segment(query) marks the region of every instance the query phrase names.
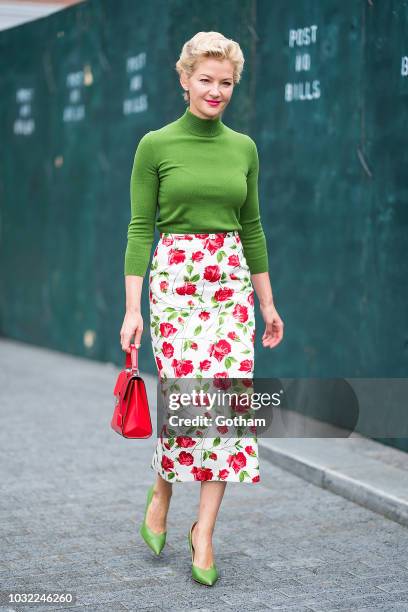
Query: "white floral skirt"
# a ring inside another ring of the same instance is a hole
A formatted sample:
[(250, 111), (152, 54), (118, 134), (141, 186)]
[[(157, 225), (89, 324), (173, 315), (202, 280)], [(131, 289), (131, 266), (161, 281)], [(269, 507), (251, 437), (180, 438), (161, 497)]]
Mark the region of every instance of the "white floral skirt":
[[(188, 378), (211, 379), (215, 382), (232, 378), (247, 379), (253, 378), (255, 332), (254, 291), (238, 230), (208, 234), (179, 234), (162, 232), (152, 259), (149, 278), (150, 326), (153, 352), (160, 380)], [(216, 481), (255, 483), (260, 481), (256, 427), (245, 428), (245, 437), (229, 436), (227, 425), (219, 425), (219, 436), (207, 437), (201, 427), (193, 431), (194, 435), (175, 435), (165, 426), (158, 434), (157, 443), (150, 466), (169, 482)]]

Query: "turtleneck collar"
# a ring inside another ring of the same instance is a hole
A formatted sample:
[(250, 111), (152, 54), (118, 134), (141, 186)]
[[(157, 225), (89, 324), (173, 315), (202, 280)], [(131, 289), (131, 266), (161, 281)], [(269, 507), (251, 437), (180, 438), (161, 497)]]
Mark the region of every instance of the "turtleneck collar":
[(183, 115), (178, 119), (181, 126), (194, 135), (211, 137), (215, 136), (221, 132), (223, 128), (223, 124), (219, 116), (214, 119), (206, 119), (199, 117), (190, 111), (188, 107), (187, 107)]

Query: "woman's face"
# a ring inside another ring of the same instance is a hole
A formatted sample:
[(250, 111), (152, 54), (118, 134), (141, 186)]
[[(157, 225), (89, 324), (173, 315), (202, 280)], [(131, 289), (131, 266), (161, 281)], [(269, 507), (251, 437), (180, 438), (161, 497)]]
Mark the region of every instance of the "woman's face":
[[(188, 78), (184, 77), (184, 72), (179, 79), (183, 88), (189, 90), (190, 104), (190, 111), (202, 118), (207, 119), (213, 119), (219, 116), (224, 110), (228, 104), (232, 95), (234, 86), (233, 77), (233, 64), (227, 59), (220, 60), (212, 58), (206, 58), (199, 61), (192, 75)], [(211, 101), (217, 101), (219, 104), (210, 104)]]

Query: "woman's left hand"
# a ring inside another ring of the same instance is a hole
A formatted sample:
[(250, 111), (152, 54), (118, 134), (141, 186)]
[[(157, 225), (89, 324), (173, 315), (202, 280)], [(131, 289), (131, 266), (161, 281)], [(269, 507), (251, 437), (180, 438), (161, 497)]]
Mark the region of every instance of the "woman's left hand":
[(277, 311), (273, 303), (265, 306), (260, 305), (260, 308), (262, 316), (266, 325), (265, 331), (262, 337), (262, 342), (264, 347), (274, 348), (278, 344), (279, 344), (283, 337), (283, 332), (284, 324)]

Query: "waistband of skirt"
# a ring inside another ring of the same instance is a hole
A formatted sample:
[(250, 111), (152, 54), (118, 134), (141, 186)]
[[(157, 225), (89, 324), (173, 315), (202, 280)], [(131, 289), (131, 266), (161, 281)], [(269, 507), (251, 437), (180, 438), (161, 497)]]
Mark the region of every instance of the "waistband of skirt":
[(194, 238), (199, 239), (214, 239), (218, 237), (234, 237), (239, 236), (239, 230), (227, 230), (225, 231), (221, 231), (209, 233), (207, 232), (190, 232), (186, 233), (170, 232), (160, 232), (160, 238), (170, 237), (173, 238), (190, 240)]

